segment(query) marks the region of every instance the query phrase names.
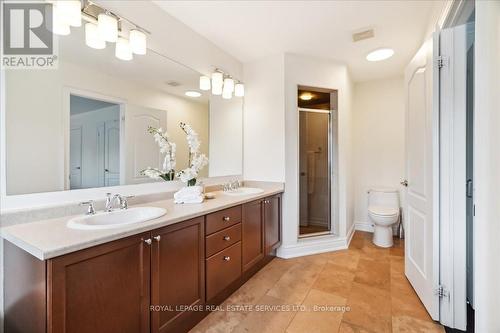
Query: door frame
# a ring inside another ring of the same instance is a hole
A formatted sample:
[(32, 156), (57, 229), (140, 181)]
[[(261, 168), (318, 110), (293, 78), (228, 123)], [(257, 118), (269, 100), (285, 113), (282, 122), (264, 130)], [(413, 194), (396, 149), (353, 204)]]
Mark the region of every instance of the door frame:
[(73, 95), (81, 97), (94, 99), (111, 103), (118, 104), (120, 111), (120, 185), (124, 185), (125, 183), (126, 160), (125, 156), (126, 152), (125, 146), (126, 132), (125, 120), (126, 104), (126, 100), (110, 96), (105, 95), (91, 91), (65, 86), (62, 93), (63, 105), (62, 111), (63, 135), (62, 149), (64, 153), (63, 180), (64, 190), (70, 190), (70, 182), (69, 178), (70, 172), (70, 144), (69, 140), (70, 122), (70, 96)]

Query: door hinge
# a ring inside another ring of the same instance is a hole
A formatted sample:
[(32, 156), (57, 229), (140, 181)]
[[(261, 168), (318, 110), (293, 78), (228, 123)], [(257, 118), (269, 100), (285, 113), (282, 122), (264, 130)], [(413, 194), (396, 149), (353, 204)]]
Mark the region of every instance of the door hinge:
[(438, 56), (437, 59), (437, 65), (438, 69), (440, 69), (448, 65), (448, 57), (442, 56)]
[(449, 297), (449, 292), (443, 285), (439, 285), (439, 286), (435, 288), (434, 293), (434, 294), (440, 298), (447, 297)]

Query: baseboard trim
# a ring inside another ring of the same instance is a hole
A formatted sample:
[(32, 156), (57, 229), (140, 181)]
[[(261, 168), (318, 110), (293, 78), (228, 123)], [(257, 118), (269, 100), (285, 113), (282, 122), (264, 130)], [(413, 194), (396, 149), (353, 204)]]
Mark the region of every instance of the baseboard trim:
[(299, 239), (297, 244), (287, 245), (283, 245), (278, 249), (277, 254), (278, 257), (286, 259), (322, 253), (340, 250), (347, 249), (348, 246), (346, 237), (341, 237), (333, 235), (329, 235), (325, 236), (321, 236), (307, 239)]
[(373, 233), (374, 232), (374, 228), (372, 224), (366, 222), (362, 222), (358, 221), (356, 222), (355, 223), (355, 229), (360, 231), (369, 232)]
[(353, 237), (356, 229), (355, 227), (355, 223), (352, 223), (350, 229), (347, 234), (347, 242), (346, 247), (348, 248)]

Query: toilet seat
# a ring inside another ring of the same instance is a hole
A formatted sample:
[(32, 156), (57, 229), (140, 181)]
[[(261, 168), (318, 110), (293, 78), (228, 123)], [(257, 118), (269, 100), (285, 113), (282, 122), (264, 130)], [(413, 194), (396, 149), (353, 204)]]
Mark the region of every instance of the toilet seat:
[(369, 208), (368, 206), (368, 211), (371, 215), (383, 217), (393, 217), (398, 215), (399, 214), (399, 210), (398, 209), (393, 207), (379, 206), (370, 206)]

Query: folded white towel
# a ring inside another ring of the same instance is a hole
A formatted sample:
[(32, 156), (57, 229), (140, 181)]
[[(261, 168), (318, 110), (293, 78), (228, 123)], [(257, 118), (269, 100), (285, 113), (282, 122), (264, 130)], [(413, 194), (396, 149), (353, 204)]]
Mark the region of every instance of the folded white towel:
[(204, 201), (203, 188), (200, 186), (193, 186), (189, 187), (185, 187), (181, 189), (174, 194), (174, 202), (177, 203), (200, 203)]

